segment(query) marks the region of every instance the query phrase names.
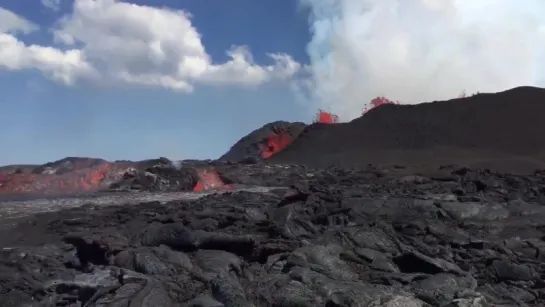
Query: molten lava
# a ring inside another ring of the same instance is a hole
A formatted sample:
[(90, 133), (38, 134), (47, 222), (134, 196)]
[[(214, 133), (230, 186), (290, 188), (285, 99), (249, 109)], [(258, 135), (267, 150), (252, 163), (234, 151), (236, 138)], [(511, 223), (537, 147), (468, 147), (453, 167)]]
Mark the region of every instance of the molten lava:
[(281, 131), (271, 135), (267, 140), (267, 144), (262, 147), (262, 158), (267, 159), (276, 153), (282, 150), (293, 141), (289, 134), (285, 131)]
[(363, 110), (362, 115), (371, 110), (382, 105), (389, 104), (400, 104), (399, 100), (395, 102), (386, 98), (382, 96), (379, 96), (369, 102), (370, 107), (367, 107)]
[(332, 114), (332, 113), (321, 110), (319, 110), (314, 120), (314, 123), (333, 124), (338, 123), (339, 120), (337, 115)]
[(128, 166), (122, 162), (118, 164), (105, 162), (96, 163), (91, 161), (86, 164), (84, 160), (78, 163), (59, 165), (59, 167), (41, 167), (32, 172), (20, 173), (22, 172), (0, 173), (0, 195), (21, 194), (21, 193), (28, 194), (49, 195), (53, 194), (60, 195), (69, 195), (96, 191), (106, 187), (109, 182), (117, 180), (122, 176), (123, 170)]
[[(331, 124), (335, 124), (340, 122), (338, 116), (332, 113), (324, 111), (325, 110), (320, 109), (317, 113), (315, 117), (313, 123)], [(370, 101), (369, 105), (362, 111), (362, 115), (374, 108), (387, 104), (401, 104), (397, 101), (395, 102), (386, 98), (382, 96), (380, 96)], [(464, 95), (460, 97), (465, 97)]]
[(102, 182), (106, 177), (112, 168), (110, 163), (106, 163), (100, 167), (89, 172), (84, 173), (84, 175), (80, 177), (80, 186), (86, 191), (90, 191), (99, 187)]
[(209, 190), (224, 190), (232, 188), (230, 185), (226, 185), (221, 179), (218, 172), (211, 168), (205, 169), (198, 169), (197, 171), (199, 179), (197, 183), (193, 189), (194, 192), (199, 192)]

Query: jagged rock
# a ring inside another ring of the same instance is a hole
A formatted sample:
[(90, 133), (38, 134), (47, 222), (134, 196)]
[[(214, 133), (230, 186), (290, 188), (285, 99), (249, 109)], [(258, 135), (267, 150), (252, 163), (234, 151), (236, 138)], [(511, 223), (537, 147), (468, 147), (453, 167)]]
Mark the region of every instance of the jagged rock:
[(388, 169), (370, 168), (358, 170), (334, 169), (313, 169), (296, 166), (238, 165), (217, 163), (214, 167), (227, 173), (235, 181), (244, 182), (253, 176), (267, 182), (274, 172), (281, 173), (273, 181), (284, 189), (233, 192), (204, 195), (193, 199), (125, 204), (125, 196), (138, 193), (118, 194), (118, 205), (101, 205), (98, 200), (88, 199), (89, 205), (3, 220), (0, 241), (0, 302), (6, 306), (131, 306), (363, 306), (417, 306), (468, 307), (509, 306), (540, 306), (545, 297), (545, 217), (543, 191), (545, 178), (540, 172), (526, 177), (471, 169), (445, 168), (446, 176), (422, 175), (409, 179), (403, 168)]

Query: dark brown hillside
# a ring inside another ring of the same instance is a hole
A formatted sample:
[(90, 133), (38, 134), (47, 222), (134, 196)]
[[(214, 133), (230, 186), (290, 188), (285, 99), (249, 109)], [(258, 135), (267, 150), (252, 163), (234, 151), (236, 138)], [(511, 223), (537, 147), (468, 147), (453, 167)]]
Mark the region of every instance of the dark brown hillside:
[(486, 167), (516, 172), (521, 172), (545, 166), (545, 139), (543, 135), (545, 131), (545, 89), (530, 87), (519, 87), (504, 92), (489, 94), (479, 94), (471, 97), (413, 105), (385, 105), (372, 110), (363, 116), (348, 123), (333, 125), (311, 125), (288, 147), (268, 160), (272, 163), (292, 163), (316, 166), (338, 165), (350, 167), (372, 164), (398, 164), (410, 166), (434, 166), (442, 164), (460, 164)]

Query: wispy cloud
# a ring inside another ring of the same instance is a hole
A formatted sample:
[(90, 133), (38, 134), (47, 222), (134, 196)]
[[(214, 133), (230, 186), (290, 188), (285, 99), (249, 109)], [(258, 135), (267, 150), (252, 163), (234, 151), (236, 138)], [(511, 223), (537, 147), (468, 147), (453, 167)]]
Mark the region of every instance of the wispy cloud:
[(56, 12), (58, 12), (60, 9), (60, 5), (61, 1), (59, 0), (40, 0), (42, 5), (47, 8)]

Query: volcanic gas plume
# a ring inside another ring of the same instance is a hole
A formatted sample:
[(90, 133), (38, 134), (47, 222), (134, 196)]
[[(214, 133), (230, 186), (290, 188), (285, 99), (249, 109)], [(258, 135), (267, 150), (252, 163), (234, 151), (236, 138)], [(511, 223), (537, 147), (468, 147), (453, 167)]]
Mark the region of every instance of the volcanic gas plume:
[(471, 93), (478, 92), (496, 92), (522, 85), (541, 85), (545, 79), (545, 18), (545, 2), (538, 0), (518, 2), (510, 0), (490, 0), (468, 1), (444, 0), (299, 0), (303, 7), (309, 10), (312, 39), (307, 48), (309, 56), (312, 83), (310, 99), (315, 107), (337, 114), (343, 122), (358, 117), (364, 104), (376, 97), (385, 96), (392, 100), (410, 104), (428, 101), (451, 99), (464, 89)]

